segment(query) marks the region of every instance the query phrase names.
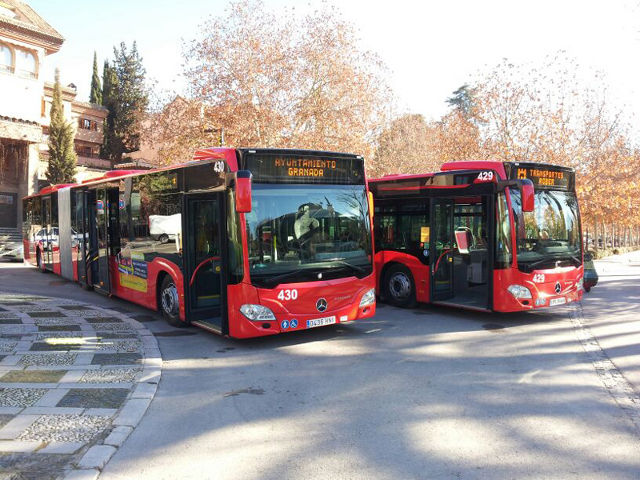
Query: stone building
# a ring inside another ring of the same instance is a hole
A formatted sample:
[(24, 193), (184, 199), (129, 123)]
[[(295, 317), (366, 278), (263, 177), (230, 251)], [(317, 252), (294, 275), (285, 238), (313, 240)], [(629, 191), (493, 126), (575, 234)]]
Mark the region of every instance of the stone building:
[[(8, 234), (17, 237), (22, 215), (21, 198), (38, 191), (46, 182), (45, 173), (47, 168), (49, 115), (53, 93), (53, 84), (45, 81), (43, 77), (43, 64), (47, 56), (58, 52), (65, 39), (32, 9), (26, 4), (17, 0), (0, 0), (0, 238)], [(63, 106), (65, 117), (75, 127), (75, 149), (78, 156), (78, 181), (101, 175), (111, 168), (111, 163), (98, 157), (103, 140), (103, 127), (108, 111), (104, 107), (76, 100), (76, 88), (72, 85), (62, 88)]]
[(45, 57), (58, 51), (64, 41), (63, 37), (27, 5), (16, 0), (1, 0), (0, 5), (0, 228), (16, 229), (21, 221), (21, 197), (33, 192), (37, 188), (40, 144), (42, 140), (41, 111), (44, 87), (42, 68)]

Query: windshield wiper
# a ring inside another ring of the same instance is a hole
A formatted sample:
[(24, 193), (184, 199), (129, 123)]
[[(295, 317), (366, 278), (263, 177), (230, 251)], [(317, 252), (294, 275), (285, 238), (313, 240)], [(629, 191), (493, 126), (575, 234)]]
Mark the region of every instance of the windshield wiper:
[(266, 276), (260, 279), (258, 275), (252, 275), (253, 279), (258, 280), (273, 287), (277, 286), (285, 280), (299, 275), (304, 278), (311, 275), (316, 276), (334, 268), (337, 262), (341, 267), (345, 267), (359, 274), (368, 274), (367, 269), (360, 266), (352, 264), (341, 259), (327, 259), (326, 261), (329, 265), (320, 265), (316, 268), (303, 269), (293, 270), (271, 277)]
[[(360, 266), (347, 262), (341, 258), (336, 258), (334, 259), (327, 259), (326, 261), (334, 264), (337, 263), (342, 266), (347, 267), (359, 273), (366, 273), (366, 269)], [(331, 268), (329, 265), (327, 268)]]
[[(271, 277), (266, 277), (261, 280), (265, 283), (270, 284), (274, 287), (280, 284), (285, 279), (294, 277), (298, 275), (302, 275), (310, 273), (310, 271), (302, 269), (303, 270), (293, 270)], [(254, 274), (251, 278), (255, 278)]]
[(553, 262), (554, 266), (560, 261), (567, 258), (567, 257), (571, 260), (577, 263), (579, 266), (581, 262), (578, 257), (571, 255), (566, 256), (545, 258), (531, 263), (525, 263), (526, 268), (532, 271), (538, 266), (542, 265), (546, 263), (550, 263)]
[(576, 263), (576, 266), (579, 266), (582, 262), (582, 260), (578, 257), (574, 255), (568, 255), (568, 258), (572, 260), (572, 261)]

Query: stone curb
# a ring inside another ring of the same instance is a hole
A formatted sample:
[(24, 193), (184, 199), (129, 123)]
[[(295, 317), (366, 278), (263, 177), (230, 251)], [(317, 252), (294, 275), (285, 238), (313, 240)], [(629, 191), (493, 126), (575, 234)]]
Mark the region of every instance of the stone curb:
[[(156, 392), (161, 376), (162, 359), (156, 338), (143, 324), (132, 318), (133, 314), (82, 302), (38, 295), (24, 295), (0, 292), (0, 393), (10, 392), (0, 409), (0, 414), (11, 419), (0, 425), (0, 452), (42, 456), (44, 462), (46, 454), (69, 455), (69, 462), (59, 476), (65, 480), (96, 479), (105, 465), (142, 419)], [(48, 435), (31, 437), (27, 430), (41, 421), (56, 424), (62, 420), (58, 415), (65, 415), (73, 430), (73, 422), (96, 421), (98, 430), (90, 440), (78, 441), (45, 440)], [(66, 394), (77, 392), (88, 395), (97, 389), (121, 399), (127, 391), (125, 400), (115, 400), (115, 405), (86, 403), (81, 406), (68, 406)], [(125, 377), (119, 376), (116, 381), (104, 379), (101, 375), (116, 375), (124, 370)], [(19, 396), (35, 395), (40, 397), (31, 402)], [(32, 364), (20, 362), (28, 354)], [(59, 350), (53, 340), (63, 341)], [(12, 404), (14, 394), (21, 405)], [(34, 303), (27, 306), (20, 305), (21, 301)], [(52, 363), (46, 363), (52, 357), (59, 357)], [(20, 323), (11, 323), (16, 317)], [(76, 308), (85, 305), (87, 310)], [(55, 370), (65, 370), (58, 375)], [(94, 357), (104, 353), (106, 357)], [(41, 379), (37, 375), (49, 375)]]

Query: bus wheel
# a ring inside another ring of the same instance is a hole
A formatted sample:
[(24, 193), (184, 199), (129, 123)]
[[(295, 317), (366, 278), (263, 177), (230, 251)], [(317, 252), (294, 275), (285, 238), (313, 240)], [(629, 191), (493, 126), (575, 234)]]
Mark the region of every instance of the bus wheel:
[(164, 319), (171, 325), (175, 327), (183, 327), (187, 325), (179, 319), (179, 300), (177, 287), (170, 275), (166, 275), (163, 280), (160, 291), (160, 306)]
[(391, 305), (405, 308), (409, 308), (416, 305), (415, 292), (415, 284), (411, 272), (405, 267), (401, 265), (395, 265), (390, 267), (385, 276), (384, 285), (385, 295)]

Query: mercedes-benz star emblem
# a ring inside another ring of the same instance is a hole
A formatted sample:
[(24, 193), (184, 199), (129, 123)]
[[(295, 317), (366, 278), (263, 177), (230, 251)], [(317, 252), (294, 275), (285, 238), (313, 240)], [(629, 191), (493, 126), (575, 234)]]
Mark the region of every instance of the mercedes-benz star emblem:
[(326, 299), (322, 298), (321, 298), (317, 300), (316, 307), (319, 312), (324, 312), (327, 308), (327, 304), (328, 306)]
[(555, 285), (555, 290), (556, 294), (560, 294), (562, 289), (561, 286), (560, 282), (557, 282)]

